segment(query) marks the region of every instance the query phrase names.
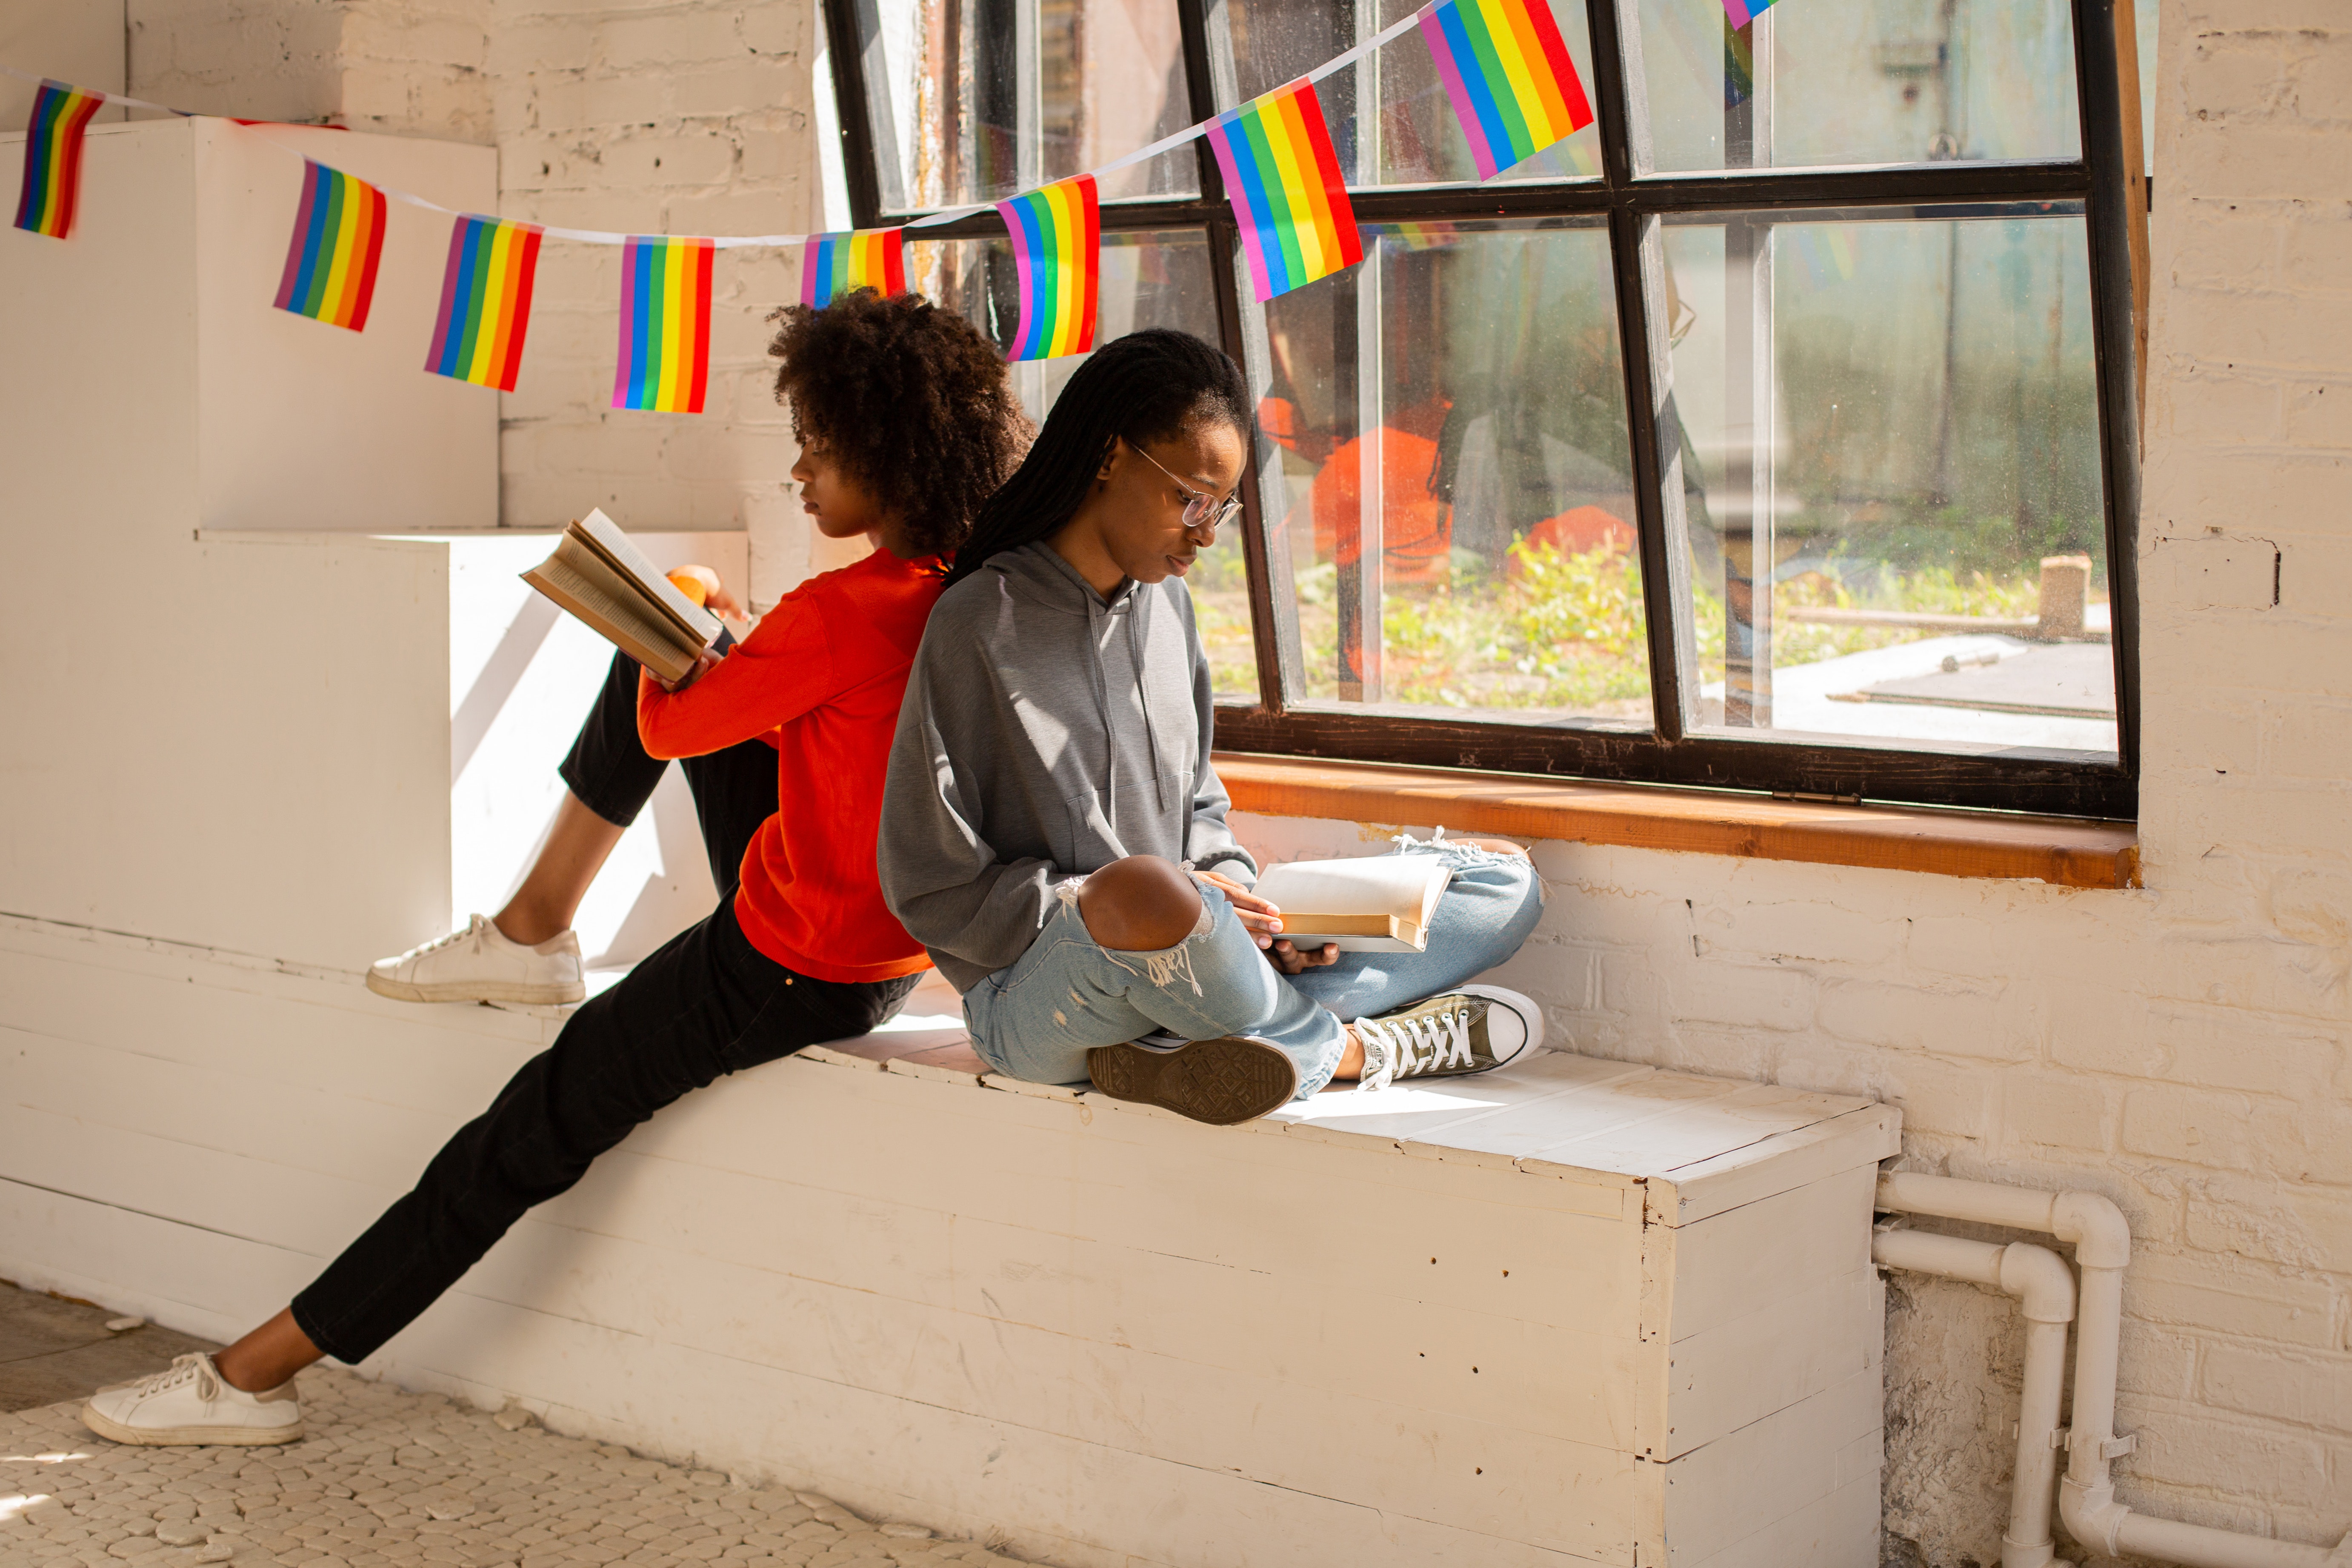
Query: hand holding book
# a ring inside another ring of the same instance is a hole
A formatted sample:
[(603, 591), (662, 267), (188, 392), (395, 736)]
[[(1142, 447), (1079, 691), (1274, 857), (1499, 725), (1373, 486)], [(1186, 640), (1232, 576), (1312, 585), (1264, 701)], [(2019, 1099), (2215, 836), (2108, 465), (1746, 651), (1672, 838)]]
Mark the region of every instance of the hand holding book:
[(1192, 874), (1200, 881), (1215, 887), (1227, 897), (1239, 921), (1278, 970), (1286, 974), (1297, 974), (1310, 967), (1321, 967), (1336, 962), (1339, 950), (1335, 944), (1301, 947), (1286, 936), (1279, 907), (1216, 872), (1195, 871)]
[(526, 582), (600, 634), (667, 687), (680, 689), (699, 668), (701, 658), (722, 633), (721, 624), (658, 570), (599, 509), (569, 526), (550, 559), (522, 574)]
[(703, 649), (697, 657), (694, 666), (684, 674), (674, 680), (666, 680), (656, 677), (653, 678), (665, 690), (674, 695), (682, 692), (698, 682), (707, 672), (721, 662), (722, 655), (716, 647)]
[(1392, 854), (1281, 863), (1269, 868), (1258, 879), (1256, 894), (1261, 900), (1276, 900), (1292, 912), (1283, 921), (1295, 942), (1327, 944), (1343, 952), (1423, 952), (1436, 905), (1451, 878), (1451, 864), (1441, 856)]

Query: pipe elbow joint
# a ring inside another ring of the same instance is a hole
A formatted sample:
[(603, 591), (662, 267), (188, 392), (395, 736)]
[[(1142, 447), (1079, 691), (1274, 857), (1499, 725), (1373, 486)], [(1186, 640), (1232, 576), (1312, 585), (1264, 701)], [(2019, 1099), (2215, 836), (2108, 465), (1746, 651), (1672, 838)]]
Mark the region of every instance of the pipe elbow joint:
[(2052, 1230), (2054, 1235), (2075, 1245), (2077, 1262), (2087, 1267), (2120, 1269), (2129, 1265), (2131, 1243), (2129, 1226), (2119, 1208), (2102, 1194), (2071, 1190), (2056, 1195), (2052, 1204)]
[(2133, 1510), (2115, 1500), (2111, 1484), (2104, 1479), (2095, 1484), (2080, 1483), (2070, 1476), (2061, 1479), (2059, 1502), (2060, 1518), (2070, 1535), (2080, 1544), (2111, 1556), (2121, 1554), (2119, 1540), (2124, 1521)]
[(2049, 1248), (2028, 1243), (2011, 1243), (2002, 1249), (1999, 1268), (2000, 1289), (2020, 1300), (2021, 1313), (2031, 1321), (2048, 1323), (2071, 1323), (2075, 1314), (2075, 1289), (2073, 1272), (2060, 1257)]

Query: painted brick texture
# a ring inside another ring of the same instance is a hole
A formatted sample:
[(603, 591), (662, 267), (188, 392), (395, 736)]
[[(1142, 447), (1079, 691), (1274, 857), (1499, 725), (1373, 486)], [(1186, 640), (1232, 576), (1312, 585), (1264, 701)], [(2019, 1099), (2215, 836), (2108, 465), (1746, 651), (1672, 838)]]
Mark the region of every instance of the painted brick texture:
[[(812, 96), (816, 45), (815, 8), (798, 0), (740, 4), (683, 0), (586, 5), (572, 0), (130, 0), (131, 91), (201, 110), (336, 123), (498, 146), (503, 216), (560, 226), (649, 233), (799, 233), (822, 225)], [(550, 242), (543, 251), (518, 388), (502, 399), (501, 522), (509, 527), (553, 528), (597, 505), (632, 529), (752, 529), (760, 568), (750, 596), (761, 608), (812, 570), (810, 531), (785, 487), (798, 448), (772, 394), (766, 313), (798, 295), (798, 257), (787, 251), (722, 250), (715, 260), (712, 364), (706, 412), (699, 416), (613, 410), (620, 273), (618, 248)]]
[[(796, 233), (820, 225), (813, 122), (814, 8), (793, 0), (748, 5), (671, 4), (586, 7), (561, 0), (499, 0), (489, 68), (507, 214), (558, 226), (688, 233)], [(773, 396), (765, 315), (798, 293), (797, 257), (784, 251), (722, 250), (715, 262), (711, 383), (704, 416), (636, 414), (612, 409), (620, 252), (581, 246), (549, 247), (529, 360), (504, 412), (501, 517), (509, 526), (558, 525), (586, 504), (602, 505), (625, 524), (757, 530), (763, 561), (793, 581), (806, 570), (805, 525), (783, 488), (798, 449)], [(754, 595), (764, 604), (781, 591), (763, 580)]]
[[(1561, 845), (1538, 847), (1551, 899), (1541, 931), (1502, 976), (1542, 999), (1559, 1038), (1579, 1051), (1883, 1098), (1904, 1108), (1910, 1167), (2111, 1195), (2134, 1225), (2119, 1425), (2141, 1442), (2117, 1471), (2124, 1500), (2172, 1517), (2329, 1543), (2352, 1529), (2352, 13), (2338, 0), (2167, 0), (2156, 79), (2154, 261), (2143, 567), (2143, 890), (2107, 893)], [(507, 215), (551, 223), (651, 230), (798, 231), (818, 221), (809, 5), (655, 0), (131, 0), (132, 91), (190, 103), (496, 143)], [(811, 569), (812, 551), (781, 484), (795, 448), (765, 385), (761, 316), (795, 289), (794, 263), (772, 253), (722, 258), (710, 413), (698, 419), (610, 411), (617, 253), (551, 246), (520, 386), (505, 403), (504, 521), (541, 527), (598, 503), (632, 526), (751, 529), (772, 592)], [(1958, 1284), (1906, 1279), (1889, 1295), (1888, 1560), (1950, 1566), (1997, 1561), (2021, 1334), (2006, 1300)], [(1369, 830), (1349, 824), (1255, 819), (1244, 835), (1283, 856), (1359, 846)], [(2191, 570), (2211, 540), (2272, 569)]]
[[(2165, 5), (2158, 79), (2151, 366), (2143, 520), (2144, 890), (2103, 893), (1556, 844), (1536, 850), (1551, 898), (1537, 939), (1498, 976), (1539, 996), (1564, 1042), (1583, 1052), (1883, 1098), (1905, 1109), (1907, 1168), (2111, 1195), (2134, 1226), (2118, 1426), (2141, 1439), (2117, 1473), (2124, 1500), (2166, 1516), (2330, 1545), (2352, 1529), (2352, 13), (2313, 0)], [(1889, 1293), (1886, 1561), (1946, 1568), (1998, 1562), (2022, 1332), (2004, 1298), (1949, 1282), (1906, 1277)], [(1251, 819), (1244, 835), (1282, 857), (1351, 850), (1389, 826)]]

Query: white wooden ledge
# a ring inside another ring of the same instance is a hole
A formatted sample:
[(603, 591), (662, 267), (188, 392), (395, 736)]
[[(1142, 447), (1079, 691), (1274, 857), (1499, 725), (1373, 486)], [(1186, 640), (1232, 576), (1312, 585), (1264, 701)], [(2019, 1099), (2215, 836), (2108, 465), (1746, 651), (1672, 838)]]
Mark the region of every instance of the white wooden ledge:
[[(696, 1463), (811, 1485), (870, 1513), (971, 1531), (1003, 1527), (1023, 1554), (1078, 1568), (1320, 1563), (1870, 1567), (1877, 1560), (1883, 1290), (1867, 1258), (1876, 1161), (1896, 1151), (1896, 1113), (1873, 1103), (1552, 1053), (1510, 1073), (1365, 1096), (1339, 1092), (1245, 1128), (1214, 1129), (1094, 1095), (994, 1079), (947, 1039), (867, 1038), (742, 1073), (657, 1115), (565, 1196), (540, 1208), (367, 1371), (493, 1404), (517, 1398), (555, 1426)], [(0, 918), (0, 1275), (224, 1336), (271, 1312), (410, 1183), (425, 1160), (561, 1023), (543, 1013), (385, 1003), (343, 974), (29, 921)]]

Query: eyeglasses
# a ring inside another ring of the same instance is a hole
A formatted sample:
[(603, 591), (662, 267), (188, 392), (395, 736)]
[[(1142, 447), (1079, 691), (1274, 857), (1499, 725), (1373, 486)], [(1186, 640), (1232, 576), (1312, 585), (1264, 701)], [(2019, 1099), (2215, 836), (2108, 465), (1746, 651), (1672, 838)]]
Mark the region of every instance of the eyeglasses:
[(1138, 444), (1122, 437), (1122, 441), (1169, 478), (1186, 497), (1181, 521), (1187, 530), (1213, 531), (1233, 519), (1240, 511), (1241, 502), (1237, 495), (1219, 503), (1213, 495), (1193, 489), (1155, 459)]

